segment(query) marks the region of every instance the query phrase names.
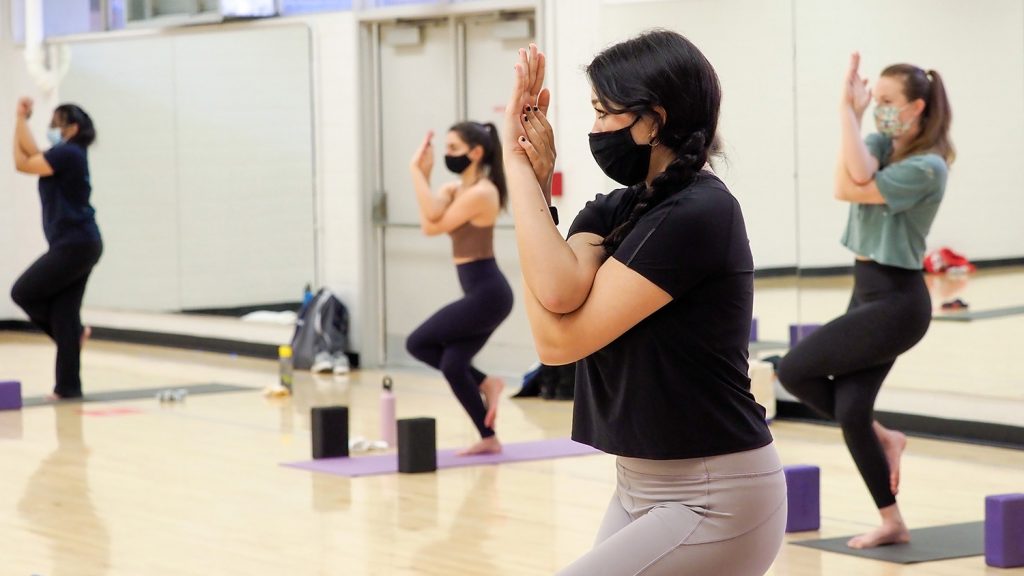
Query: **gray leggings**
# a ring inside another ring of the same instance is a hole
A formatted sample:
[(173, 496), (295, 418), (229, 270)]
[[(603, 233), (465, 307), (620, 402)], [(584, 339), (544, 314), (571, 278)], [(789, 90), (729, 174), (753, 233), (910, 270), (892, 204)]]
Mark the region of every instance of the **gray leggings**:
[(560, 576), (701, 576), (706, 575), (761, 576), (769, 569), (782, 544), (787, 516), (785, 480), (781, 464), (773, 444), (759, 449), (714, 457), (663, 461), (619, 457), (617, 461), (617, 489), (604, 518), (593, 549), (561, 572)]

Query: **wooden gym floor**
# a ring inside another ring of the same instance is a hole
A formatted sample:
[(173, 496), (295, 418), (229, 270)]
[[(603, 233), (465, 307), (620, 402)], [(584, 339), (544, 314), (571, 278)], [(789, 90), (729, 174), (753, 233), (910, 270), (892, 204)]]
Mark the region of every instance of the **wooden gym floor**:
[[(280, 467), (279, 462), (309, 458), (309, 407), (318, 405), (349, 404), (352, 435), (376, 436), (380, 372), (368, 371), (337, 379), (299, 375), (292, 399), (265, 399), (258, 390), (276, 381), (276, 362), (93, 341), (84, 353), (83, 372), (88, 391), (165, 387), (214, 382), (252, 387), (253, 391), (190, 397), (180, 405), (161, 405), (154, 399), (105, 404), (47, 406), (0, 413), (0, 575), (80, 576), (113, 575), (511, 575), (551, 574), (587, 550), (613, 487), (613, 457), (599, 456), (439, 471), (435, 474), (347, 479)], [(905, 457), (901, 504), (913, 528), (981, 519), (986, 494), (1024, 491), (1024, 452), (920, 439), (912, 439)], [(777, 421), (773, 428), (782, 457), (787, 464), (812, 463), (823, 467), (823, 537), (851, 534), (872, 527), (876, 513), (835, 428)], [(1024, 571), (987, 569), (982, 557), (905, 566), (877, 562), (786, 545), (770, 575), (944, 576), (1023, 575)], [(395, 372), (399, 417), (437, 417), (439, 447), (457, 447), (473, 441), (473, 429), (441, 378), (430, 373)], [(45, 394), (52, 385), (53, 348), (43, 337), (0, 332), (0, 366), (4, 377), (22, 380), (26, 396)], [(511, 442), (568, 435), (571, 404), (544, 400), (504, 401), (498, 423), (499, 438)], [(790, 538), (819, 537), (811, 532)]]

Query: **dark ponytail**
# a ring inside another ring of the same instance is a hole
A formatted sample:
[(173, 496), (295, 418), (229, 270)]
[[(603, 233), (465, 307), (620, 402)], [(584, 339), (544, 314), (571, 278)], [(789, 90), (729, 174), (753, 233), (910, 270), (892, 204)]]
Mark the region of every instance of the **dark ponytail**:
[[(666, 146), (676, 157), (648, 186), (645, 181), (634, 185), (626, 192), (632, 197), (629, 215), (604, 239), (603, 246), (609, 255), (613, 253), (642, 217), (663, 201), (692, 184), (714, 150), (719, 150), (721, 146), (717, 130), (721, 99), (721, 88), (716, 72), (700, 50), (683, 36), (670, 31), (655, 30), (610, 47), (598, 55), (585, 70), (603, 108), (611, 114), (631, 113), (652, 118), (657, 126), (657, 134), (652, 146)], [(666, 112), (664, 121), (654, 108), (659, 106)]]
[(481, 163), (488, 167), (488, 179), (498, 188), (500, 205), (504, 209), (507, 202), (507, 189), (503, 166), (502, 147), (497, 128), (494, 124), (489, 122), (484, 124), (470, 121), (465, 121), (452, 126), (449, 130), (456, 133), (471, 149), (477, 146), (481, 147), (484, 152)]
[(897, 64), (888, 67), (882, 72), (882, 76), (896, 78), (902, 81), (905, 96), (909, 103), (921, 98), (926, 104), (920, 118), (920, 132), (905, 149), (894, 155), (892, 161), (898, 161), (913, 155), (931, 152), (939, 153), (951, 166), (956, 156), (955, 148), (949, 136), (952, 118), (951, 108), (942, 78), (936, 70), (925, 71), (916, 66), (908, 64)]
[(55, 109), (55, 112), (65, 125), (78, 125), (78, 133), (68, 141), (87, 149), (96, 140), (96, 131), (91, 117), (81, 108), (74, 104), (62, 104)]

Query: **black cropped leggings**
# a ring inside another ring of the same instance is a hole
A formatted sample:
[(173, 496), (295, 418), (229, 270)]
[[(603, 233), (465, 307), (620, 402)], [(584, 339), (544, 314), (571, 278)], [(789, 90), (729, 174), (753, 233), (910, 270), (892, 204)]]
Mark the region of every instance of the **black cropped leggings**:
[(920, 271), (893, 267), (871, 262), (857, 261), (854, 268), (855, 285), (847, 313), (825, 325), (797, 344), (783, 359), (778, 368), (778, 376), (783, 387), (820, 414), (839, 423), (849, 450), (877, 506), (881, 509), (897, 502), (890, 488), (888, 464), (882, 447), (873, 427), (875, 401), (883, 382), (898, 356), (911, 348), (922, 339), (931, 322), (931, 300)]
[(415, 358), (441, 371), (458, 399), (476, 426), (483, 439), (496, 434), (484, 422), (487, 410), (481, 398), (479, 387), (487, 375), (472, 366), (472, 359), (483, 347), (492, 334), (511, 312), (513, 303), (513, 292), (493, 258), (457, 265), (458, 277), (464, 293), (463, 298), (444, 307), (428, 319), (407, 338), (406, 348)]

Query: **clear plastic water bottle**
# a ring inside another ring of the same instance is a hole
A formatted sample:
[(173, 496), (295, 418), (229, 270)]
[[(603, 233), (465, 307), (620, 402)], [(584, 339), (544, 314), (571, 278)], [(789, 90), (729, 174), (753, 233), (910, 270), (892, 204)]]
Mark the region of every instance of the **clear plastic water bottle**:
[(291, 391), (293, 387), (293, 352), (290, 345), (281, 345), (278, 350), (279, 354), (279, 367), (280, 385), (285, 388)]
[(382, 383), (382, 390), (380, 400), (380, 429), (381, 439), (387, 443), (390, 448), (396, 445), (397, 428), (395, 407), (396, 403), (395, 397), (393, 393), (393, 382), (390, 376), (385, 376)]

